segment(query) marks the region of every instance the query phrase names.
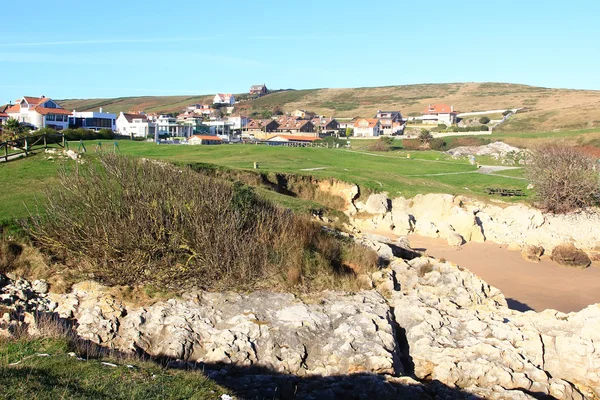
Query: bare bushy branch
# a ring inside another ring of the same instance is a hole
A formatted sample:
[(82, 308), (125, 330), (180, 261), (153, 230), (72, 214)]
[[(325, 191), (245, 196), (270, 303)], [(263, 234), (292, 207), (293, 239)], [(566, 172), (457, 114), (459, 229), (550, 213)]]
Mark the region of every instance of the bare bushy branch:
[(554, 213), (564, 213), (598, 205), (600, 197), (599, 162), (594, 158), (581, 152), (576, 148), (560, 144), (550, 144), (534, 148), (530, 153), (527, 164), (527, 176), (535, 188), (537, 196), (536, 200), (541, 208)]

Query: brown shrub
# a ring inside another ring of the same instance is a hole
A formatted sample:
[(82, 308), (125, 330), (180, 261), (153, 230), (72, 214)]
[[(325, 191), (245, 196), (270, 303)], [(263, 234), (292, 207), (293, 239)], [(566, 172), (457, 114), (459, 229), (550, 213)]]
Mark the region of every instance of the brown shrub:
[(547, 144), (533, 149), (530, 154), (527, 165), (527, 176), (535, 188), (539, 207), (554, 213), (564, 213), (597, 205), (600, 199), (599, 166), (596, 159), (579, 151), (573, 147), (557, 144)]
[[(345, 250), (357, 245), (331, 236), (310, 220), (278, 207), (256, 196), (250, 187), (205, 176), (189, 169), (114, 155), (102, 155), (99, 165), (88, 165), (71, 174), (61, 171), (61, 187), (49, 193), (44, 213), (33, 217), (27, 228), (39, 245), (56, 255), (64, 254), (66, 261), (77, 265), (81, 271), (109, 285), (155, 285), (168, 288), (197, 287), (211, 290), (269, 288), (284, 288), (302, 282), (304, 290), (334, 288), (342, 281), (337, 277), (349, 275), (343, 268)], [(301, 269), (301, 279), (297, 279), (291, 269)]]
[(381, 140), (377, 140), (377, 141), (372, 143), (367, 146), (367, 150), (370, 151), (376, 151), (383, 152), (390, 151), (391, 149), (391, 145)]

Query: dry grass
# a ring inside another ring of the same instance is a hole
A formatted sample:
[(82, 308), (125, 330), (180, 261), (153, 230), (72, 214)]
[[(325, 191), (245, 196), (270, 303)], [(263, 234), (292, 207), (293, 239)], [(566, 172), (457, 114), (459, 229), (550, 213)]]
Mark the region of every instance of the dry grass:
[[(422, 112), (429, 104), (441, 102), (454, 105), (457, 110), (464, 112), (526, 107), (527, 111), (516, 115), (500, 128), (503, 131), (540, 131), (576, 129), (596, 127), (600, 126), (600, 91), (582, 90), (552, 89), (522, 85), (499, 83), (454, 83), (450, 84), (432, 84), (346, 89), (323, 89), (279, 92), (267, 95), (257, 100), (240, 103), (238, 112), (242, 111), (247, 114), (252, 112), (271, 111), (278, 105), (283, 111), (288, 112), (298, 109), (306, 109), (322, 115), (332, 115), (336, 117), (369, 117), (374, 115), (378, 109), (401, 110), (404, 115), (416, 115)], [(61, 102), (67, 109), (89, 109), (101, 106), (110, 111), (138, 110), (172, 112), (180, 111), (188, 104), (205, 101), (209, 98), (205, 96), (173, 96), (169, 97), (148, 97), (86, 100), (72, 100)]]
[[(190, 287), (212, 290), (288, 289), (300, 285), (297, 289), (307, 291), (351, 287), (355, 275), (343, 267), (349, 252), (356, 244), (336, 238), (308, 219), (276, 206), (257, 197), (250, 187), (205, 176), (187, 168), (181, 169), (165, 164), (105, 154), (101, 159), (102, 167), (90, 165), (71, 174), (63, 170), (60, 181), (62, 187), (50, 193), (42, 214), (34, 217), (28, 228), (37, 245), (76, 268), (82, 275), (91, 277), (109, 285), (142, 286), (149, 285), (171, 289)], [(374, 263), (363, 268), (375, 269)]]

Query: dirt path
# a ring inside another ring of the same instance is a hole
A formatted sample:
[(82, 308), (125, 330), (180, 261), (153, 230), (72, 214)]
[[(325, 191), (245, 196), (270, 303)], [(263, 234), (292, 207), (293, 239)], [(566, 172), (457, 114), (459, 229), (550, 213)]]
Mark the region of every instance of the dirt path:
[(582, 270), (559, 266), (546, 257), (539, 263), (534, 263), (524, 260), (519, 252), (508, 251), (505, 246), (492, 243), (468, 243), (458, 249), (450, 246), (443, 240), (410, 235), (409, 240), (412, 247), (437, 258), (443, 258), (471, 271), (502, 291), (507, 299), (511, 308), (523, 311), (530, 310), (541, 311), (545, 309), (554, 309), (564, 312), (578, 311), (592, 304), (600, 303), (600, 265), (593, 265), (589, 269)]

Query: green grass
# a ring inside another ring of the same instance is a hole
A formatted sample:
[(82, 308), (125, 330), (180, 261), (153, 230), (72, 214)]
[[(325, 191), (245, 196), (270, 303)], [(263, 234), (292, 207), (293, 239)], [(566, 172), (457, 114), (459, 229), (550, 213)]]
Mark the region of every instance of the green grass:
[[(83, 361), (67, 354), (72, 351), (70, 343), (65, 339), (37, 339), (27, 340), (22, 339), (13, 341), (0, 341), (0, 398), (12, 399), (143, 399), (219, 399), (222, 393), (230, 393), (207, 378), (199, 372), (192, 372), (164, 369), (153, 363), (134, 360), (109, 358), (96, 360), (92, 359)], [(117, 367), (106, 366), (101, 362), (109, 362), (117, 365)], [(50, 354), (42, 358), (37, 354)], [(18, 365), (8, 365), (21, 360)]]
[[(180, 164), (207, 163), (237, 169), (252, 169), (254, 161), (259, 163), (260, 171), (308, 175), (320, 178), (336, 178), (375, 191), (387, 191), (392, 196), (412, 197), (417, 194), (437, 192), (475, 196), (486, 196), (484, 190), (490, 186), (519, 189), (524, 189), (527, 183), (520, 180), (476, 173), (476, 168), (463, 159), (454, 160), (444, 153), (429, 151), (410, 152), (411, 158), (407, 158), (407, 151), (396, 151), (381, 153), (371, 153), (363, 151), (360, 146), (368, 145), (368, 141), (351, 141), (358, 149), (294, 148), (274, 146), (252, 145), (190, 146), (182, 145), (158, 145), (147, 142), (133, 142), (125, 140), (119, 142), (120, 151), (124, 154), (141, 157), (159, 159)], [(0, 221), (8, 218), (26, 216), (25, 206), (34, 206), (36, 196), (42, 196), (45, 188), (57, 183), (56, 174), (61, 162), (47, 160), (43, 153), (27, 159), (0, 164), (0, 183), (4, 189), (0, 194)], [(92, 141), (86, 144), (88, 152), (83, 159), (92, 159), (96, 156), (93, 150), (97, 141)], [(105, 141), (105, 149), (112, 149), (112, 141)], [(310, 208), (310, 204), (305, 203), (299, 207)], [(303, 171), (310, 168), (324, 168), (319, 170)], [(73, 166), (73, 161), (64, 161), (69, 165)]]

